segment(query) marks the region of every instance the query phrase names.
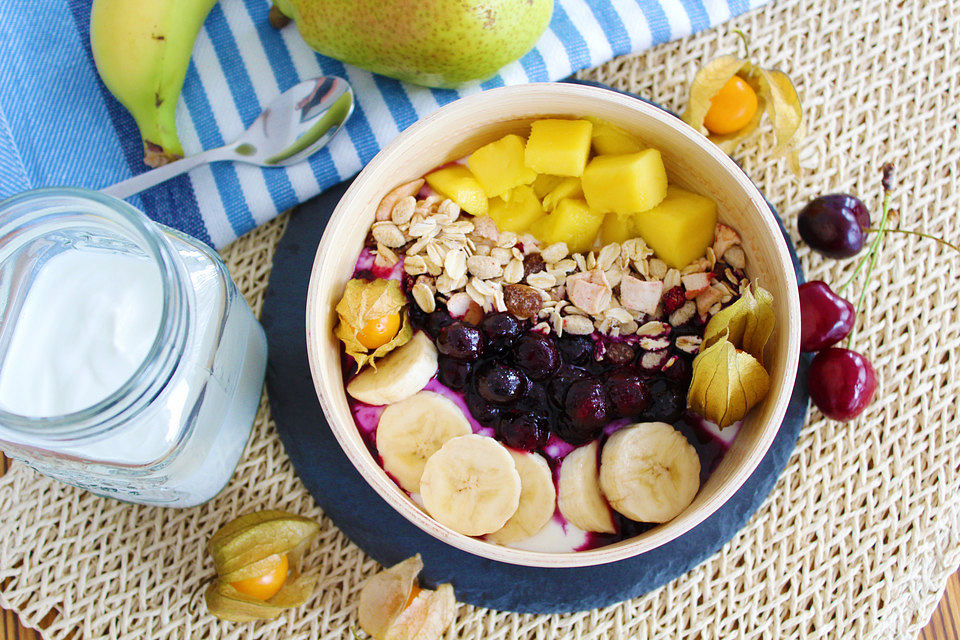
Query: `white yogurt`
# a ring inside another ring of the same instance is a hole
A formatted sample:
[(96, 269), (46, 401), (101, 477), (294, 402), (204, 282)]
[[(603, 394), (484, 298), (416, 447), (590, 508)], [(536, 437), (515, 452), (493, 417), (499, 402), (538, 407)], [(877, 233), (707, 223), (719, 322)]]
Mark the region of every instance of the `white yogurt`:
[(159, 329), (163, 300), (161, 276), (156, 265), (150, 261), (125, 254), (84, 251), (65, 251), (50, 259), (38, 273), (23, 303), (0, 372), (0, 405), (9, 412), (32, 417), (51, 417), (79, 411), (100, 402), (122, 386), (136, 371), (147, 355)]

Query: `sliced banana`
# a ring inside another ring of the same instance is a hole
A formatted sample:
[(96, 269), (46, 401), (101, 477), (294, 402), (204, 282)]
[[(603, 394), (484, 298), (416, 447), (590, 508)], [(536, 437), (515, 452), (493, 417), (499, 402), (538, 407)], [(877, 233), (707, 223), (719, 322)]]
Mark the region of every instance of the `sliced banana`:
[(603, 448), (600, 469), (600, 485), (611, 506), (620, 513), (636, 521), (662, 523), (671, 520), (683, 511), (694, 500), (700, 485), (700, 461), (697, 452), (684, 435), (668, 424), (660, 422), (634, 424), (619, 430), (610, 437)]
[(437, 351), (431, 339), (424, 332), (418, 332), (405, 344), (378, 361), (376, 370), (369, 366), (350, 381), (346, 389), (349, 394), (361, 402), (373, 405), (385, 405), (401, 401), (422, 390), (438, 369)]
[(393, 476), (403, 489), (414, 493), (419, 491), (421, 477), (427, 460), (450, 439), (471, 433), (472, 429), (462, 410), (451, 400), (439, 394), (428, 391), (422, 391), (406, 399), (388, 406), (381, 415), (376, 432), (376, 446), (383, 462), (384, 469)]
[(594, 441), (588, 445), (577, 448), (566, 456), (561, 464), (559, 475), (558, 507), (563, 517), (575, 526), (586, 531), (609, 533), (615, 533), (616, 529), (610, 509), (600, 489), (597, 464), (598, 442)]
[(521, 481), (513, 459), (505, 447), (492, 438), (471, 433), (448, 440), (426, 463), (420, 483), (420, 492), (427, 512), (440, 523), (460, 533), (471, 536), (489, 534), (502, 528), (518, 509), (521, 491)]
[(487, 536), (487, 540), (500, 544), (504, 544), (526, 539), (538, 533), (551, 518), (556, 508), (556, 493), (551, 470), (545, 458), (535, 453), (526, 453), (508, 449), (520, 478), (521, 490), (517, 511), (502, 528)]

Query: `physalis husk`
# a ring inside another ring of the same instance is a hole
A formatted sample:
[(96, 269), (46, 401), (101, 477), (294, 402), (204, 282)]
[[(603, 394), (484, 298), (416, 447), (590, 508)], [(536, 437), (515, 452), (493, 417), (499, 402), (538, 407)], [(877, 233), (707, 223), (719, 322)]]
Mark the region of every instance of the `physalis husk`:
[[(204, 594), (208, 612), (222, 619), (239, 622), (275, 618), (285, 609), (300, 606), (312, 595), (316, 584), (316, 575), (304, 576), (299, 573), (300, 558), (306, 548), (319, 532), (319, 525), (314, 521), (281, 511), (272, 510), (247, 514), (228, 523), (213, 535), (207, 546), (217, 570), (217, 578), (212, 581)], [(289, 566), (286, 578), (277, 593), (264, 601), (250, 596), (233, 587), (235, 583), (266, 575), (275, 569), (282, 556), (286, 556)]]
[[(405, 310), (407, 300), (400, 288), (398, 282), (394, 280), (377, 279), (370, 281), (359, 279), (353, 279), (347, 282), (343, 296), (335, 308), (340, 320), (334, 332), (344, 344), (346, 353), (355, 359), (359, 370), (369, 363), (376, 370), (375, 360), (409, 341), (413, 333), (409, 318)], [(393, 338), (371, 352), (358, 338), (358, 333), (369, 321), (378, 319), (398, 312), (402, 319), (400, 328)]]
[(453, 621), (456, 603), (452, 586), (448, 584), (442, 584), (434, 591), (418, 588), (416, 578), (424, 566), (419, 554), (374, 575), (366, 582), (361, 590), (358, 615), (361, 628), (376, 640), (439, 640)]
[[(800, 98), (790, 78), (783, 71), (763, 69), (750, 61), (727, 55), (708, 62), (696, 75), (691, 85), (689, 101), (682, 118), (686, 123), (703, 132), (726, 153), (732, 154), (743, 140), (757, 128), (761, 121), (764, 113), (768, 114), (776, 135), (777, 145), (773, 151), (775, 155), (786, 155), (791, 168), (796, 173), (800, 172), (798, 152), (806, 132)], [(710, 135), (704, 126), (704, 119), (711, 105), (711, 100), (735, 74), (750, 85), (756, 93), (758, 104), (756, 112), (750, 122), (737, 131), (723, 135)]]
[(767, 393), (770, 383), (769, 376), (763, 366), (765, 346), (773, 331), (775, 321), (771, 294), (754, 283), (752, 289), (746, 289), (737, 301), (714, 315), (706, 326), (700, 352), (694, 360), (691, 384), (688, 393), (688, 406), (705, 418), (724, 428), (742, 419)]

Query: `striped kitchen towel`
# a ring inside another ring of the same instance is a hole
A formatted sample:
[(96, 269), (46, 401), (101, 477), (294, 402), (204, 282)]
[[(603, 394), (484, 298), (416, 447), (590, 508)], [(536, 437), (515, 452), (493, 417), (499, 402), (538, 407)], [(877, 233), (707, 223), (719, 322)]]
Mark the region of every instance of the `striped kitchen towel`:
[[(533, 50), (488, 81), (466, 85), (455, 91), (422, 88), (379, 76), (316, 54), (307, 47), (292, 24), (279, 32), (268, 24), (269, 0), (221, 0), (212, 10), (197, 41), (177, 112), (179, 134), (187, 154), (231, 142), (277, 94), (303, 79), (328, 74), (342, 76), (352, 84), (357, 96), (356, 112), (334, 141), (307, 161), (281, 170), (222, 163), (199, 168), (129, 200), (154, 219), (221, 247), (292, 206), (355, 174), (386, 144), (414, 121), (459, 97), (501, 85), (556, 80), (619, 55), (643, 49), (709, 27), (762, 4), (768, 0), (557, 0), (549, 27)], [(101, 188), (148, 169), (142, 164), (142, 146), (134, 121), (98, 80), (89, 44), (90, 0), (2, 0), (0, 12), (0, 199), (30, 188), (64, 185)]]

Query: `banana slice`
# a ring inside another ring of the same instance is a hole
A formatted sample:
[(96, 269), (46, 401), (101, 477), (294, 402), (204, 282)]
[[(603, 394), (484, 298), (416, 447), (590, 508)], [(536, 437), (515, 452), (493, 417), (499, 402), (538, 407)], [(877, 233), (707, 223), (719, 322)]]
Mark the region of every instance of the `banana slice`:
[(504, 544), (526, 539), (538, 533), (552, 517), (556, 507), (556, 492), (550, 467), (546, 460), (538, 454), (522, 452), (508, 449), (520, 478), (521, 490), (517, 511), (502, 528), (487, 536), (487, 540), (500, 544)]
[(422, 390), (438, 370), (437, 351), (431, 339), (424, 332), (418, 332), (406, 344), (397, 348), (378, 362), (375, 370), (369, 367), (357, 375), (346, 387), (347, 392), (359, 401), (372, 405), (385, 405), (401, 401)]
[(660, 422), (649, 422), (625, 427), (612, 435), (603, 448), (600, 470), (600, 485), (611, 506), (620, 513), (636, 521), (662, 523), (671, 520), (683, 511), (694, 500), (700, 485), (700, 461), (696, 450), (681, 433), (668, 424)]
[(472, 433), (472, 429), (462, 410), (451, 400), (439, 394), (428, 391), (422, 391), (410, 397), (387, 407), (381, 415), (376, 432), (376, 446), (383, 462), (384, 469), (394, 477), (403, 489), (415, 493), (419, 491), (421, 477), (427, 460), (451, 438)]
[(597, 462), (598, 442), (594, 441), (588, 445), (577, 448), (566, 456), (561, 464), (559, 475), (558, 507), (563, 517), (575, 526), (586, 531), (609, 533), (615, 533), (616, 529), (610, 509), (601, 491), (598, 475)]
[(472, 434), (449, 439), (426, 463), (420, 483), (420, 492), (427, 512), (440, 523), (460, 533), (471, 536), (484, 535), (501, 529), (518, 509), (521, 491), (521, 481), (513, 459), (505, 447), (490, 437)]

